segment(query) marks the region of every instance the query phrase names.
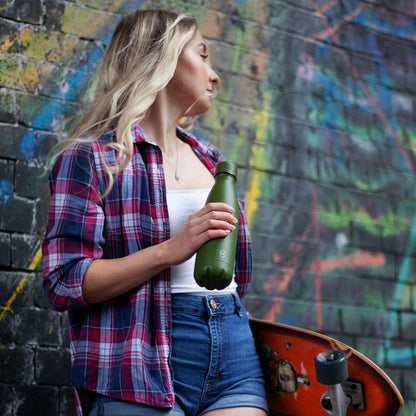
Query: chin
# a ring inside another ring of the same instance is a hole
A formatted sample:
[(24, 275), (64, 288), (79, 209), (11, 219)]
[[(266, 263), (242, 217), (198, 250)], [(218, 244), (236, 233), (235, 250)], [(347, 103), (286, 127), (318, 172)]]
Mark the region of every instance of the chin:
[(192, 117), (200, 115), (206, 112), (210, 109), (211, 105), (211, 101), (208, 99), (204, 100), (202, 100), (195, 104), (186, 114), (187, 117)]

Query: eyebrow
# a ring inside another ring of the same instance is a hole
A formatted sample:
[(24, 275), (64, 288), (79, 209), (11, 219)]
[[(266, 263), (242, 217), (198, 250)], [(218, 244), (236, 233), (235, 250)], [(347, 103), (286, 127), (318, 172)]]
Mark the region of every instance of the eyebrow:
[(201, 42), (198, 46), (198, 47), (202, 47), (204, 52), (208, 51), (207, 50), (207, 45), (203, 42)]

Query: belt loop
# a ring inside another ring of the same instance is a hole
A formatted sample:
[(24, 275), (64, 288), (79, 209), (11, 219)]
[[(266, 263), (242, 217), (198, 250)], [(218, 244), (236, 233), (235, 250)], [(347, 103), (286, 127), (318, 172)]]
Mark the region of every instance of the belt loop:
[(232, 294), (234, 298), (235, 308), (235, 312), (239, 315), (237, 316), (242, 317), (242, 313), (241, 310), (242, 308), (242, 304), (237, 292), (236, 294), (236, 292)]

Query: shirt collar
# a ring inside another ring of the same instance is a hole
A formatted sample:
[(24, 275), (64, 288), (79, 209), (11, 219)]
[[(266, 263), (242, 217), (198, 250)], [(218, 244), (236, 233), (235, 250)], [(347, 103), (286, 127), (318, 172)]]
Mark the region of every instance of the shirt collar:
[[(154, 141), (149, 138), (141, 126), (137, 124), (132, 128), (132, 132), (133, 142), (134, 143), (146, 142), (153, 145), (158, 145)], [(190, 133), (178, 126), (176, 129), (177, 137), (192, 147), (198, 147), (198, 141), (196, 137)]]

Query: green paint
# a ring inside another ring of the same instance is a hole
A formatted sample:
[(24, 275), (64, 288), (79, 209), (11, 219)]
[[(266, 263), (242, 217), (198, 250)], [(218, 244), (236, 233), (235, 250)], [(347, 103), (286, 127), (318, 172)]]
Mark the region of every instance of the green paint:
[[(400, 267), (397, 284), (395, 285), (395, 289), (392, 304), (392, 310), (399, 310), (402, 304), (402, 301), (404, 294), (405, 289), (407, 288), (405, 284), (409, 275), (410, 266), (413, 259), (412, 255), (414, 251), (416, 239), (416, 211), (413, 220), (413, 224), (410, 230), (408, 241), (408, 243), (403, 261)], [(391, 343), (392, 334), (394, 330), (395, 325), (395, 321), (391, 319), (389, 323), (389, 327), (385, 337), (387, 341), (388, 347), (390, 347)], [(399, 353), (401, 354), (403, 350), (400, 348)]]
[(348, 228), (351, 222), (353, 222), (370, 234), (377, 238), (380, 236), (380, 227), (383, 227), (383, 236), (388, 237), (401, 234), (403, 230), (398, 222), (398, 217), (393, 213), (388, 213), (384, 215), (379, 215), (376, 217), (372, 217), (369, 212), (356, 201), (352, 199), (345, 208), (337, 206), (333, 204), (326, 208), (323, 204), (319, 204), (318, 212), (318, 216), (320, 224), (332, 229), (343, 229)]
[(236, 31), (236, 44), (234, 48), (235, 54), (234, 52), (232, 63), (231, 71), (234, 73), (238, 73), (240, 72), (241, 62), (243, 39), (244, 34), (242, 30), (239, 27)]
[(0, 63), (0, 84), (4, 87), (8, 87), (21, 89), (19, 82), (19, 63), (14, 59), (10, 57), (6, 56), (2, 56)]
[(381, 308), (382, 310), (385, 306), (385, 302), (383, 298), (382, 293), (377, 291), (373, 290), (373, 287), (369, 288), (370, 287), (365, 287), (362, 292), (363, 300), (363, 304), (369, 307)]

